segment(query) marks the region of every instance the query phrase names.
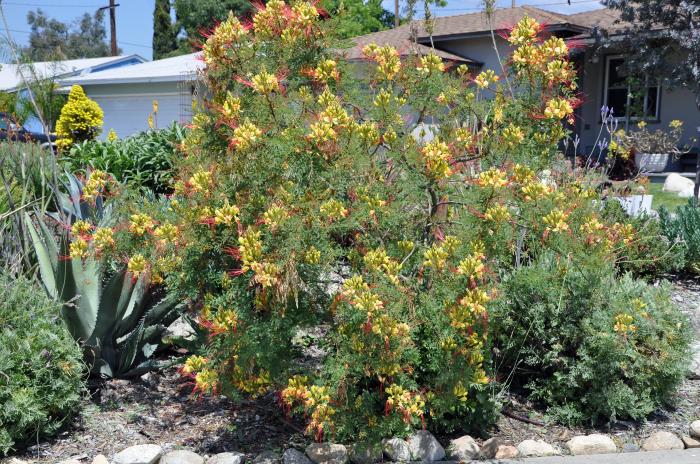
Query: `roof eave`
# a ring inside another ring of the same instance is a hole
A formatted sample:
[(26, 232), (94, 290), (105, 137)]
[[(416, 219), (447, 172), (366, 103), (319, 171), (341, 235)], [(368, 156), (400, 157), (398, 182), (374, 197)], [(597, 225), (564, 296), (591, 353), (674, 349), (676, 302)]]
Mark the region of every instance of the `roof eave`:
[(68, 85), (72, 84), (76, 84), (85, 86), (96, 85), (122, 84), (143, 83), (179, 82), (195, 77), (197, 73), (193, 72), (189, 73), (168, 76), (148, 77), (119, 78), (95, 79), (66, 79), (63, 83)]

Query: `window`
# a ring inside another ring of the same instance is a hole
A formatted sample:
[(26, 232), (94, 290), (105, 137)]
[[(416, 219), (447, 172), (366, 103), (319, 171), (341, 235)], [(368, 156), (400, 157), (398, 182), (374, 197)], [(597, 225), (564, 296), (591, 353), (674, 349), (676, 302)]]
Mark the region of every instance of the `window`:
[[(613, 114), (620, 119), (628, 116), (628, 112), (631, 119), (659, 119), (659, 108), (660, 88), (657, 81), (651, 78), (629, 79), (622, 70), (625, 58), (608, 56), (606, 60), (605, 73), (604, 105), (613, 109)], [(631, 96), (628, 109), (628, 96), (631, 92)]]

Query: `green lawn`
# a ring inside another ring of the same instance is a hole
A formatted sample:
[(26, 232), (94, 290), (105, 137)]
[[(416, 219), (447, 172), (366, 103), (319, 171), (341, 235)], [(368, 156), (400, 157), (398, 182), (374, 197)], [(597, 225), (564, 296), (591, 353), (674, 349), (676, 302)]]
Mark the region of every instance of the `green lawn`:
[(678, 207), (687, 204), (688, 200), (687, 198), (680, 198), (674, 193), (664, 192), (662, 191), (663, 185), (662, 183), (649, 183), (647, 190), (650, 195), (653, 195), (652, 206), (653, 209), (658, 211), (662, 205), (671, 212), (675, 212)]

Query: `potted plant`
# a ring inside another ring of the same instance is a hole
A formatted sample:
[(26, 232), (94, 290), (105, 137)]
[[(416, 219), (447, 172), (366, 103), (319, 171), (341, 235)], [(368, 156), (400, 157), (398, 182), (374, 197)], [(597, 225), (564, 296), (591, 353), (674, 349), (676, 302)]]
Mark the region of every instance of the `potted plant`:
[(639, 122), (635, 131), (618, 131), (615, 135), (617, 139), (617, 144), (629, 153), (634, 155), (635, 166), (640, 173), (647, 173), (662, 172), (668, 169), (672, 163), (690, 150), (690, 146), (681, 146), (680, 141), (683, 135), (683, 122), (679, 120), (673, 120), (669, 125), (669, 131), (658, 129), (650, 132), (645, 121)]

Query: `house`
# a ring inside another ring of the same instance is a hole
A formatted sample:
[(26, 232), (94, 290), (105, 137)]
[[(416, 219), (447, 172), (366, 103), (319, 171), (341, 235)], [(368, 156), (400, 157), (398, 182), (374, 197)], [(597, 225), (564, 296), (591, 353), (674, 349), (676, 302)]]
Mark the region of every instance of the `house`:
[(146, 59), (136, 54), (130, 55), (68, 60), (49, 62), (38, 62), (30, 64), (22, 64), (0, 63), (0, 91), (13, 93), (21, 90), (24, 86), (23, 77), (28, 80), (53, 78), (58, 81), (72, 76), (83, 75), (113, 69), (120, 68), (146, 62)]
[[(369, 34), (354, 39), (356, 46), (347, 51), (347, 59), (362, 60), (362, 46), (370, 43), (393, 45), (402, 55), (411, 52), (422, 54), (428, 53), (432, 43), (437, 53), (446, 60), (467, 64), (476, 71), (490, 69), (501, 75), (500, 59), (509, 56), (512, 47), (497, 32), (510, 28), (526, 15), (545, 25), (547, 31), (576, 45), (572, 58), (580, 71), (578, 79), (583, 103), (577, 110), (575, 131), (580, 138), (578, 154), (588, 154), (596, 148), (601, 130), (601, 107), (613, 107), (620, 125), (637, 122), (636, 118), (625, 119), (628, 87), (618, 69), (625, 51), (617, 46), (594, 53), (594, 30), (599, 29), (607, 31), (612, 43), (620, 43), (624, 24), (618, 23), (618, 12), (606, 8), (570, 15), (558, 14), (530, 6), (494, 10), (491, 23), (496, 31), (495, 37), (498, 53), (494, 49), (489, 23), (484, 12), (434, 18), (432, 36), (426, 32), (424, 21), (417, 21), (414, 25), (417, 31), (416, 45), (411, 40), (410, 25), (406, 24), (394, 29)], [(685, 122), (685, 144), (700, 131), (700, 112), (695, 103), (695, 96), (687, 89), (664, 89), (656, 80), (644, 80), (643, 90), (636, 92), (638, 96), (634, 103), (643, 106), (650, 129), (667, 128), (670, 120), (679, 119)]]
[(112, 129), (122, 138), (149, 129), (149, 117), (153, 112), (153, 102), (158, 101), (158, 112), (153, 122), (159, 127), (166, 127), (173, 122), (186, 123), (192, 119), (193, 103), (196, 99), (197, 91), (196, 78), (197, 72), (205, 66), (198, 53), (194, 53), (135, 65), (127, 68), (112, 69), (71, 78), (63, 81), (66, 85), (78, 84), (82, 86), (88, 96), (99, 104), (104, 113), (104, 126), (103, 137)]

